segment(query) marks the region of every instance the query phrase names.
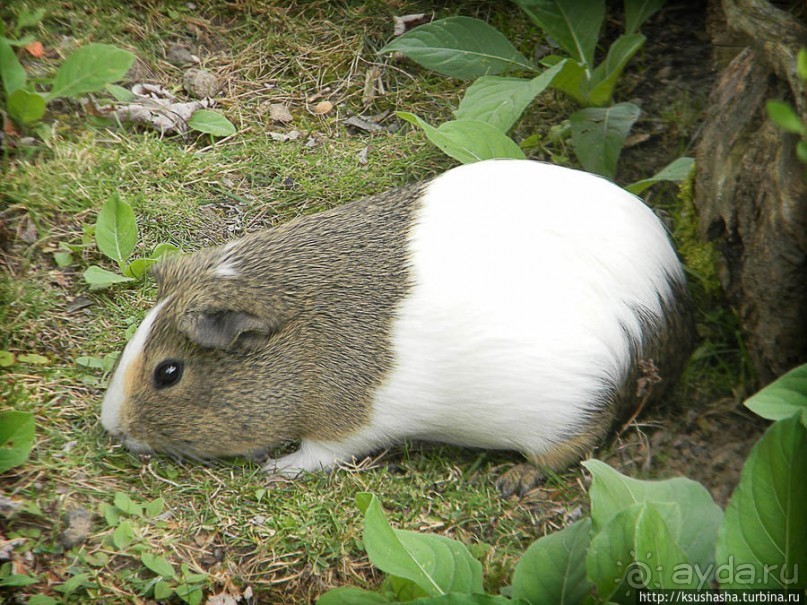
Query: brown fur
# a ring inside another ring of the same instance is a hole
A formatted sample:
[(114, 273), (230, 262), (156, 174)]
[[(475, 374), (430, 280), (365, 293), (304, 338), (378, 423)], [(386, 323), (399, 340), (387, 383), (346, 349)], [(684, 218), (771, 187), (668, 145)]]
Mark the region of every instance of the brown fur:
[[(164, 261), (155, 269), (161, 300), (169, 299), (156, 317), (145, 345), (141, 374), (133, 378), (134, 396), (122, 412), (125, 432), (157, 449), (202, 457), (239, 454), (295, 438), (338, 440), (368, 421), (371, 395), (391, 366), (390, 331), (396, 307), (411, 287), (405, 255), (407, 238), (424, 184), (420, 183), (353, 203), (242, 238), (231, 244)], [(152, 377), (155, 367), (166, 359), (185, 361), (183, 380), (164, 390), (155, 389)], [(234, 268), (236, 276), (218, 276), (215, 271), (224, 264)]]

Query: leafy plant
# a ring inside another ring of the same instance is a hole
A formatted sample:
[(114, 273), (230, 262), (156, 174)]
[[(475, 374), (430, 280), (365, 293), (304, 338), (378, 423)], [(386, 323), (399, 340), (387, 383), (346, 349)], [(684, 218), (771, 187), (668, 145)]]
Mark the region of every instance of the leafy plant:
[(119, 552), (128, 554), (137, 560), (153, 575), (148, 579), (135, 581), (143, 595), (151, 595), (157, 600), (162, 601), (171, 598), (173, 594), (190, 605), (198, 605), (202, 602), (204, 588), (209, 580), (207, 574), (191, 572), (186, 563), (181, 563), (179, 573), (172, 563), (162, 556), (154, 553), (147, 544), (143, 542), (141, 527), (146, 522), (157, 522), (166, 504), (161, 497), (147, 503), (139, 503), (123, 492), (119, 492), (114, 495), (114, 504), (105, 504), (101, 511), (108, 526), (114, 530), (108, 540), (111, 546)]
[[(780, 128), (786, 132), (798, 135), (800, 138), (796, 145), (796, 154), (801, 162), (807, 164), (807, 125), (799, 116), (794, 108), (786, 102), (778, 100), (771, 100), (766, 103), (766, 110), (771, 120)], [(807, 82), (807, 48), (801, 48), (797, 56), (797, 72), (801, 80)]]
[(0, 473), (20, 465), (26, 461), (33, 447), (35, 436), (35, 424), (33, 414), (19, 411), (2, 411), (0, 415)]
[[(547, 88), (562, 90), (585, 108), (570, 115), (568, 132), (577, 157), (586, 170), (613, 178), (624, 142), (640, 113), (639, 107), (630, 103), (612, 104), (615, 86), (626, 65), (644, 44), (646, 38), (638, 31), (642, 24), (663, 5), (664, 0), (625, 0), (625, 33), (612, 43), (603, 61), (596, 65), (595, 52), (605, 15), (605, 0), (515, 0), (526, 14), (567, 56), (554, 55), (544, 58), (540, 65), (526, 58), (497, 30), (483, 21), (467, 17), (450, 17), (417, 27), (383, 47), (380, 52), (401, 52), (423, 66), (448, 76), (476, 80), (467, 90), (452, 120), (436, 128), (410, 113), (398, 113), (399, 117), (422, 128), (429, 139), (448, 155), (464, 163), (497, 157), (524, 158), (524, 153), (506, 134), (530, 103)], [(506, 77), (502, 74), (525, 71), (540, 74), (532, 78)]]
[(138, 231), (134, 212), (129, 204), (114, 195), (104, 203), (99, 213), (95, 224), (94, 237), (97, 247), (104, 255), (118, 264), (121, 274), (114, 273), (93, 264), (85, 270), (83, 275), (91, 290), (102, 289), (118, 283), (130, 282), (144, 278), (147, 268), (165, 256), (176, 253), (180, 250), (171, 244), (161, 243), (156, 246), (150, 256), (128, 261), (138, 242)]
[(357, 603), (484, 604), (496, 605), (560, 603), (570, 605), (595, 602), (635, 603), (639, 590), (735, 588), (749, 589), (784, 588), (804, 590), (807, 580), (799, 571), (807, 568), (807, 517), (802, 510), (807, 498), (807, 383), (807, 364), (780, 378), (748, 400), (745, 404), (765, 417), (777, 419), (756, 444), (745, 463), (739, 483), (724, 514), (703, 486), (683, 477), (654, 482), (629, 478), (596, 459), (582, 463), (591, 474), (591, 516), (534, 542), (517, 563), (508, 596), (483, 594), (481, 567), (463, 544), (447, 538), (391, 528), (373, 494), (359, 494), (355, 500), (365, 516), (364, 543), (369, 559), (387, 575), (378, 593), (352, 588), (337, 588), (320, 597), (320, 605), (344, 605)]

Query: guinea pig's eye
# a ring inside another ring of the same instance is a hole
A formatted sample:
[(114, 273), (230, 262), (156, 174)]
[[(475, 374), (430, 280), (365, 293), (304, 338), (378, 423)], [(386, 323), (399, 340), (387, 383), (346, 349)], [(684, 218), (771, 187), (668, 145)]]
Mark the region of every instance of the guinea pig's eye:
[(182, 377), (184, 366), (183, 362), (176, 360), (166, 360), (159, 364), (154, 371), (154, 382), (157, 389), (167, 388), (177, 383)]

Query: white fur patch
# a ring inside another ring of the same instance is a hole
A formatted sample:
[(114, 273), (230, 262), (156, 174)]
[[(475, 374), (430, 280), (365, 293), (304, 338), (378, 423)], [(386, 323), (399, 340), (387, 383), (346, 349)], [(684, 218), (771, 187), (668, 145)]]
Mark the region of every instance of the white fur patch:
[[(124, 349), (116, 369), (109, 382), (102, 406), (101, 418), (102, 424), (107, 431), (114, 435), (121, 433), (121, 410), (132, 387), (126, 384), (126, 378), (128, 370), (137, 359), (142, 356), (145, 343), (152, 328), (154, 321), (160, 310), (170, 298), (169, 296), (153, 308), (146, 316)], [(138, 444), (132, 441), (131, 445), (136, 448)]]
[(660, 314), (660, 299), (671, 295), (666, 275), (681, 276), (681, 268), (662, 224), (640, 200), (608, 181), (591, 174), (537, 162), (497, 160), (461, 166), (436, 179), (426, 190), (423, 208), (411, 233), (410, 248), (414, 288), (400, 307), (393, 333), (395, 368), (375, 397), (372, 424), (348, 439), (357, 455), (406, 437), (541, 454), (585, 425), (588, 413), (596, 409), (605, 380), (622, 380), (629, 365), (630, 344), (625, 330), (638, 339), (641, 327), (633, 309), (638, 306)]
[(238, 277), (238, 272), (232, 263), (228, 262), (223, 262), (217, 266), (214, 271), (215, 275), (220, 277), (229, 278)]

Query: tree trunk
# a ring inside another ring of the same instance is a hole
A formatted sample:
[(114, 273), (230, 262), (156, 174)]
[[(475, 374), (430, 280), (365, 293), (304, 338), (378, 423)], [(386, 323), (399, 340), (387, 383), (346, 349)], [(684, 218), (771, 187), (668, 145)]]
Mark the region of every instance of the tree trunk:
[(738, 311), (750, 358), (763, 384), (807, 359), (807, 184), (805, 166), (795, 156), (796, 137), (779, 130), (767, 117), (764, 104), (771, 99), (782, 99), (794, 106), (802, 117), (806, 115), (805, 83), (796, 74), (796, 56), (800, 47), (807, 46), (807, 31), (790, 13), (774, 8), (764, 0), (722, 0), (722, 7), (728, 28), (747, 37), (748, 44), (723, 71), (711, 93), (705, 124), (698, 147), (695, 198), (702, 235), (715, 243), (721, 256), (720, 279), (732, 305)]

